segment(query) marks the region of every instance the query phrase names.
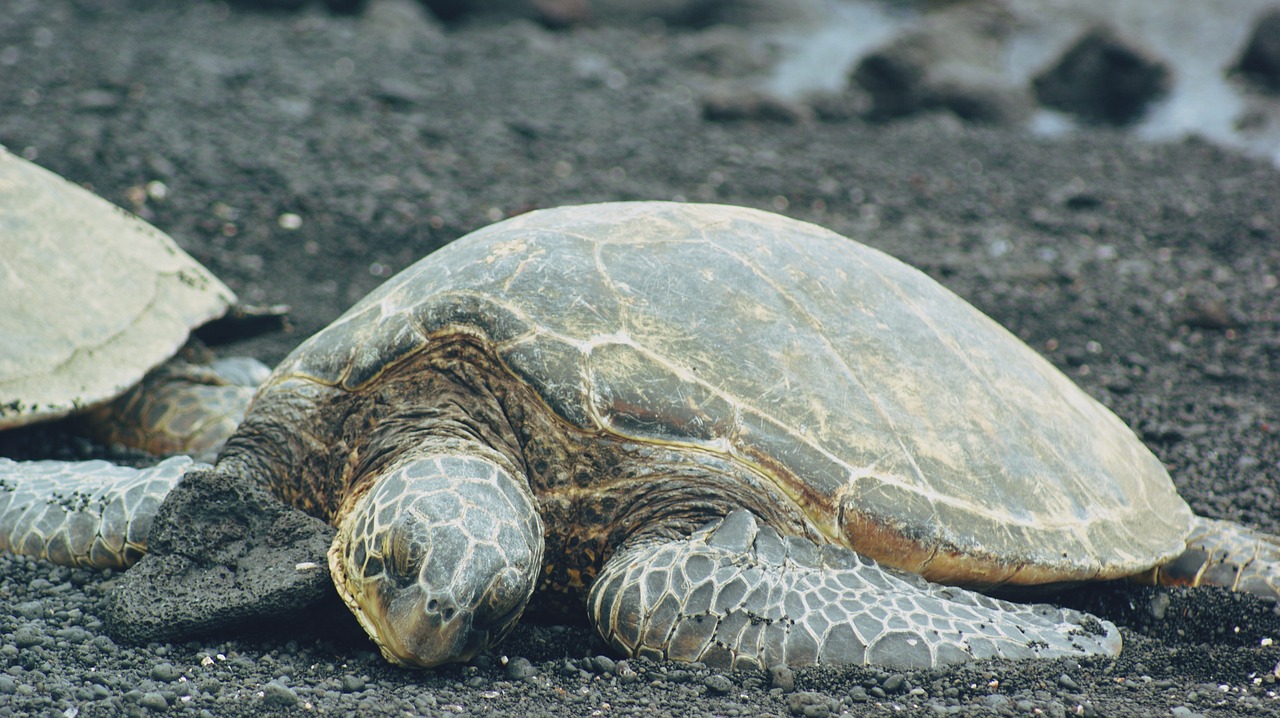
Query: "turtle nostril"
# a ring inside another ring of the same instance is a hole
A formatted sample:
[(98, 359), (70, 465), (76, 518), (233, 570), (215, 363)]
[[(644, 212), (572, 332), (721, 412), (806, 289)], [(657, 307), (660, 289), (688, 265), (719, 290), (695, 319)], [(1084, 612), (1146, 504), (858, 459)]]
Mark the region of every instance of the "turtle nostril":
[(444, 621), (450, 621), (456, 613), (456, 607), (448, 602), (443, 604), (440, 600), (433, 598), (427, 602), (426, 607), (427, 612), (433, 614), (439, 614)]

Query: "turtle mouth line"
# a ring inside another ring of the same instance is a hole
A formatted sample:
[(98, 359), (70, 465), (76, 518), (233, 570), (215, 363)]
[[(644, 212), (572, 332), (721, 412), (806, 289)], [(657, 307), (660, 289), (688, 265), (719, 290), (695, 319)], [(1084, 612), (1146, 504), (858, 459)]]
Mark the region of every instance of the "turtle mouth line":
[(396, 641), (394, 632), (389, 630), (382, 622), (383, 615), (372, 615), (366, 611), (352, 589), (348, 572), (345, 569), (343, 558), (345, 547), (341, 532), (330, 546), (328, 560), (331, 577), (337, 593), (369, 637), (378, 647), (385, 659), (394, 664), (404, 666), (420, 665), (414, 662), (415, 656)]
[(509, 629), (519, 617), (525, 607), (523, 604), (519, 604), (500, 615), (486, 620), (482, 627), (478, 629), (473, 629), (472, 634), (482, 634), (485, 636), (493, 635), (499, 638), (506, 634)]

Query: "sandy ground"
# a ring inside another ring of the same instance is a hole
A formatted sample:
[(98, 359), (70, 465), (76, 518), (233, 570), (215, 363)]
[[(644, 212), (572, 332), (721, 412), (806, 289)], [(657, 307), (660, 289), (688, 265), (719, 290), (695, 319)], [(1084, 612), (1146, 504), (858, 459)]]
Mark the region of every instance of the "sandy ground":
[[(722, 31), (674, 32), (656, 26), (554, 32), (523, 22), (447, 29), (380, 13), (355, 18), (259, 13), (204, 2), (105, 4), (52, 0), (16, 0), (0, 11), (0, 143), (151, 219), (250, 301), (290, 303), (297, 329), (233, 347), (271, 363), (392, 273), (469, 230), (533, 207), (618, 199), (689, 199), (755, 206), (818, 222), (921, 267), (1017, 333), (1125, 419), (1166, 464), (1193, 509), (1279, 533), (1280, 425), (1280, 175), (1271, 167), (1201, 142), (1147, 146), (1103, 130), (1049, 141), (932, 116), (876, 127), (854, 119), (799, 119), (785, 112), (731, 122), (704, 119), (707, 83), (757, 68), (761, 61)], [(1275, 683), (1280, 623), (1272, 604), (1214, 591), (1168, 592), (1130, 587), (1092, 588), (1054, 599), (1087, 607), (1125, 627), (1126, 649), (1117, 660), (974, 664), (953, 670), (900, 674), (861, 668), (720, 674), (702, 668), (618, 660), (582, 624), (529, 621), (508, 644), (468, 665), (422, 673), (385, 665), (341, 610), (300, 617), (297, 624), (176, 644), (124, 645), (107, 638), (100, 612), (113, 575), (0, 558), (0, 715), (265, 714), (751, 715), (922, 714), (993, 715), (1280, 715)], [(51, 433), (30, 432), (0, 439), (0, 455), (78, 455), (94, 450)]]

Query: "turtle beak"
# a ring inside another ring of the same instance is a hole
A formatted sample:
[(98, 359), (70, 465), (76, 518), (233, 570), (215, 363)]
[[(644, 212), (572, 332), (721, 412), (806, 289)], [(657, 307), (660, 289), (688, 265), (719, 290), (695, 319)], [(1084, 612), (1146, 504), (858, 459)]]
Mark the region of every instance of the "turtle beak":
[[(425, 597), (416, 585), (398, 589), (389, 585), (384, 573), (369, 574), (367, 565), (356, 566), (351, 562), (347, 532), (339, 531), (328, 552), (328, 562), (336, 590), (367, 634), (378, 646), (385, 659), (396, 665), (430, 667), (450, 662), (467, 660), (484, 646), (469, 646), (471, 630), (462, 630), (464, 621), (457, 611), (455, 602)], [(465, 655), (460, 654), (467, 648), (472, 649)]]
[(330, 572), (339, 595), (389, 662), (406, 667), (432, 667), (453, 662), (464, 662), (502, 639), (518, 620), (532, 591), (531, 579), (512, 567), (500, 569), (479, 595), (455, 595), (449, 586), (432, 591), (418, 581), (397, 581), (387, 565), (362, 546), (359, 538), (352, 539), (346, 531), (339, 530), (328, 552)]
[(414, 586), (397, 592), (385, 602), (382, 620), (377, 630), (378, 641), (384, 657), (397, 665), (431, 667), (446, 663), (467, 661), (489, 644), (487, 631), (473, 631), (471, 617), (467, 612), (458, 610), (456, 602), (449, 598), (428, 597), (419, 587)]
[(378, 617), (369, 622), (375, 627), (369, 631), (379, 644), (385, 658), (397, 665), (431, 667), (452, 662), (465, 662), (502, 639), (515, 624), (522, 613), (526, 602), (518, 595), (525, 593), (524, 582), (513, 569), (498, 573), (484, 592), (482, 600), (460, 600), (448, 591), (429, 591), (418, 584), (406, 587), (370, 586), (371, 590), (366, 592), (366, 600), (379, 600), (384, 610), (372, 612)]

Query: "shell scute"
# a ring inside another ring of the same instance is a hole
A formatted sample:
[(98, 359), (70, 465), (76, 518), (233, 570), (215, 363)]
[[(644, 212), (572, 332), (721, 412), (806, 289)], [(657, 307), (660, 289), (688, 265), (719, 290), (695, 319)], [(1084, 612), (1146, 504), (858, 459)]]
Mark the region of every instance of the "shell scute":
[(539, 335), (535, 340), (516, 343), (503, 347), (502, 354), (514, 373), (524, 381), (532, 381), (534, 377), (548, 377), (542, 383), (541, 397), (553, 412), (575, 426), (585, 428), (593, 425), (594, 420), (588, 409), (590, 405), (588, 379), (584, 365), (585, 357), (581, 349), (563, 340)]
[(652, 355), (628, 341), (613, 341), (595, 346), (588, 356), (589, 385), (592, 389), (592, 412), (600, 425), (623, 435), (651, 437), (666, 442), (688, 442), (709, 443), (735, 435), (735, 406), (688, 370)]

